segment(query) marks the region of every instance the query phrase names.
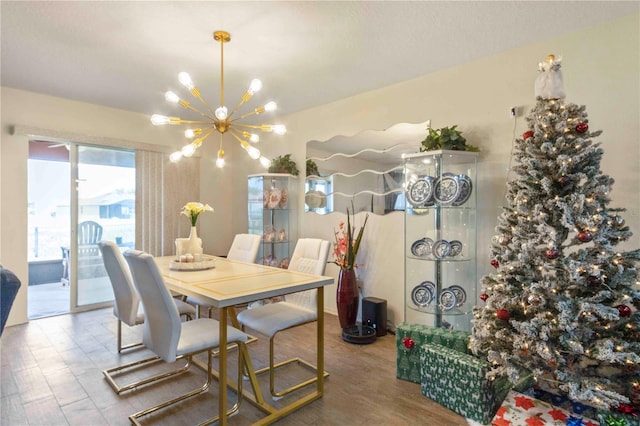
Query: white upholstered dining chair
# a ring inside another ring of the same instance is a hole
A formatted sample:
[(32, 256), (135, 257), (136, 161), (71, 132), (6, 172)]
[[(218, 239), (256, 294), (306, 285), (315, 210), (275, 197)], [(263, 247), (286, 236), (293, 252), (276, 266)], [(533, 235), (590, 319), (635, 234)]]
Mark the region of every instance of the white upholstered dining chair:
[[(115, 299), (113, 313), (117, 320), (117, 349), (119, 354), (124, 350), (143, 346), (143, 342), (133, 343), (122, 346), (122, 323), (131, 327), (145, 323), (144, 311), (140, 302), (140, 298), (135, 288), (129, 267), (118, 246), (112, 241), (105, 241), (97, 242), (103, 262), (111, 283)], [(147, 359), (137, 361), (108, 369), (103, 372), (108, 382), (117, 394), (141, 385), (166, 377), (166, 374), (135, 382), (125, 386), (118, 386), (115, 381), (114, 376), (121, 372), (153, 362), (159, 361), (159, 357), (155, 356)], [(180, 300), (173, 299), (180, 316), (184, 316), (188, 319), (194, 319), (196, 313), (194, 307)], [(175, 375), (185, 370), (176, 370)]]
[[(219, 326), (217, 319), (201, 318), (186, 322), (181, 322), (174, 300), (167, 288), (152, 256), (144, 252), (129, 250), (124, 255), (132, 273), (134, 284), (141, 298), (146, 317), (143, 327), (143, 344), (166, 362), (172, 363), (179, 359), (185, 358), (189, 360), (198, 353), (207, 352), (207, 379), (204, 385), (196, 389), (150, 408), (138, 412), (128, 417), (132, 423), (139, 424), (138, 419), (184, 400), (207, 392), (212, 380), (212, 351), (220, 345)], [(238, 372), (237, 399), (235, 405), (227, 411), (227, 415), (233, 414), (238, 410), (242, 397), (242, 384), (243, 354), (247, 353), (244, 344), (248, 336), (230, 325), (227, 329), (227, 341), (241, 346), (242, 350), (238, 351)], [(206, 421), (207, 424), (214, 422), (218, 419), (215, 417)]]
[[(280, 367), (297, 362), (317, 372), (317, 367), (297, 357), (275, 364), (274, 357), (274, 339), (276, 334), (282, 331), (317, 320), (317, 289), (305, 291), (286, 295), (284, 301), (255, 307), (238, 313), (238, 320), (243, 329), (249, 328), (269, 337), (269, 366), (256, 371), (257, 375), (268, 371), (270, 375), (270, 392), (275, 399), (315, 382), (318, 376), (302, 382), (281, 391), (275, 391), (275, 370)], [(325, 270), (330, 248), (330, 242), (319, 239), (302, 238), (298, 240), (289, 264), (289, 270), (307, 273), (315, 275), (323, 275)], [(323, 372), (326, 378), (329, 373)]]
[[(227, 259), (240, 261), (254, 263), (261, 243), (261, 235), (255, 234), (236, 234), (227, 255)], [(211, 317), (213, 306), (203, 304), (197, 300), (187, 296), (186, 301), (196, 307), (197, 317), (200, 317), (202, 309), (207, 309), (207, 316)]]

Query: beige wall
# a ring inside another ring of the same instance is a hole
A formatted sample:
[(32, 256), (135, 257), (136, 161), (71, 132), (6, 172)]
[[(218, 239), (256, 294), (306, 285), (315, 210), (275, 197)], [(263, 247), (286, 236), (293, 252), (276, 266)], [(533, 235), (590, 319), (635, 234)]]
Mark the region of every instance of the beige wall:
[[(435, 128), (458, 124), (471, 144), (482, 147), (477, 184), (478, 204), (478, 276), (489, 272), (488, 246), (502, 203), (513, 135), (521, 135), (526, 127), (524, 117), (534, 104), (533, 87), (537, 63), (551, 53), (564, 55), (563, 70), (568, 102), (587, 105), (591, 128), (605, 131), (599, 139), (605, 151), (601, 169), (616, 180), (612, 194), (612, 206), (627, 207), (626, 220), (636, 234), (626, 247), (640, 248), (640, 145), (637, 138), (640, 133), (640, 68), (639, 14), (610, 23), (530, 45), (443, 71), (284, 117), (289, 133), (282, 139), (267, 137), (261, 147), (268, 158), (290, 152), (303, 167), (306, 141), (327, 139), (336, 134), (354, 134), (367, 129), (383, 129), (399, 122), (418, 123), (430, 119)], [(94, 136), (179, 147), (183, 140), (179, 132), (150, 126), (147, 116), (9, 89), (2, 87), (0, 165), (0, 262), (22, 277), (27, 277), (27, 219), (26, 173), (27, 137), (9, 134), (9, 126), (18, 124)], [(206, 252), (224, 254), (234, 233), (247, 231), (246, 175), (261, 172), (258, 165), (228, 142), (225, 147), (229, 167), (222, 172), (213, 167), (214, 147), (206, 145), (203, 151), (201, 198), (216, 208), (214, 215), (203, 216), (199, 233), (203, 237)], [(370, 223), (364, 244), (369, 272), (363, 270), (365, 295), (386, 298), (389, 304), (389, 320), (398, 323), (403, 317), (403, 263), (401, 246), (402, 215), (394, 214)], [(301, 236), (316, 236), (331, 240), (337, 216), (331, 215), (318, 221), (300, 213)], [(24, 285), (10, 317), (9, 325), (26, 321), (26, 289)], [(335, 285), (326, 291), (326, 310), (335, 312)], [(518, 106), (522, 113), (515, 122), (507, 114), (511, 106)], [(337, 276), (337, 269), (330, 265), (326, 273)]]

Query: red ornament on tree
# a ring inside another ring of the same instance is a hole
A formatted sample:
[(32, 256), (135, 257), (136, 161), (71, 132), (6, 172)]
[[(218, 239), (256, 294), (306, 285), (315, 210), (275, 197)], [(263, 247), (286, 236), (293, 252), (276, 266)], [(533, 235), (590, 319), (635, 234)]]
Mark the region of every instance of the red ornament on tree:
[(631, 314), (631, 310), (629, 306), (623, 305), (619, 305), (615, 307), (618, 309), (621, 318), (622, 317), (629, 317)]
[(554, 249), (549, 249), (545, 251), (545, 253), (546, 257), (550, 260), (554, 260), (554, 259), (558, 258), (559, 254), (558, 250)]
[(588, 129), (588, 124), (584, 122), (582, 122), (576, 125), (576, 131), (580, 133), (585, 133)]
[(584, 243), (586, 243), (592, 241), (592, 237), (593, 238), (591, 233), (587, 231), (583, 231), (578, 234), (578, 240)]
[(489, 296), (485, 293), (484, 293), (480, 295), (480, 299), (486, 302), (486, 300), (487, 300)]
[(565, 176), (560, 176), (557, 180), (558, 184), (563, 187), (567, 186), (571, 181), (571, 180), (569, 177)]
[(404, 337), (402, 340), (403, 345), (404, 343), (405, 348), (410, 349), (414, 347), (415, 343), (410, 337)]
[(523, 134), (523, 137), (526, 141), (526, 139), (534, 137), (534, 132), (532, 131), (528, 131)]
[(490, 263), (493, 267), (497, 269), (499, 265), (498, 261), (496, 259), (492, 259)]
[(504, 309), (499, 309), (496, 313), (498, 319), (505, 321), (507, 321), (510, 317), (510, 312)]

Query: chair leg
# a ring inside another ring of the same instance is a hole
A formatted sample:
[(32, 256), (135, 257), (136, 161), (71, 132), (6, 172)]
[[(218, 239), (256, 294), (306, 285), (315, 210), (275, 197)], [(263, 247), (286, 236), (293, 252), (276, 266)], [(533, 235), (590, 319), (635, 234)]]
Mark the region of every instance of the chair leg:
[[(279, 392), (276, 392), (275, 387), (275, 371), (279, 368), (296, 362), (309, 369), (312, 371), (317, 372), (317, 367), (314, 365), (298, 357), (296, 357), (280, 362), (276, 364), (274, 360), (274, 344), (275, 334), (269, 339), (269, 366), (255, 371), (256, 374), (261, 374), (269, 372), (270, 380), (270, 392), (274, 400), (277, 400), (292, 392), (316, 382), (317, 380), (317, 376), (290, 387)], [(323, 376), (328, 378), (329, 374), (328, 371), (323, 371)]]
[(161, 361), (161, 357), (155, 356), (152, 357), (117, 366), (103, 371), (103, 374), (108, 383), (117, 394), (152, 383), (186, 372), (190, 368), (191, 362), (191, 358), (188, 358), (184, 366), (174, 370), (152, 376), (120, 387), (115, 381), (115, 376), (119, 374), (123, 374), (124, 371), (152, 364)]
[[(159, 410), (170, 406), (197, 395), (207, 392), (212, 380), (212, 362), (213, 356), (211, 348), (207, 353), (208, 362), (207, 367), (207, 380), (202, 386), (187, 393), (159, 404), (153, 407), (140, 411), (129, 416), (131, 423), (135, 425), (141, 425), (138, 419), (146, 416)], [(237, 399), (235, 405), (226, 411), (227, 416), (235, 414), (239, 409), (242, 399), (242, 361), (242, 351), (238, 351), (238, 372)], [(219, 420), (219, 415), (203, 421), (200, 425), (206, 425), (214, 423)], [(191, 363), (192, 354), (187, 357)], [(245, 345), (239, 341), (238, 344)]]
[(117, 345), (118, 353), (120, 353), (124, 350), (130, 349), (143, 346), (142, 342), (137, 343), (133, 343), (123, 346), (122, 345), (122, 321), (118, 320), (117, 321)]

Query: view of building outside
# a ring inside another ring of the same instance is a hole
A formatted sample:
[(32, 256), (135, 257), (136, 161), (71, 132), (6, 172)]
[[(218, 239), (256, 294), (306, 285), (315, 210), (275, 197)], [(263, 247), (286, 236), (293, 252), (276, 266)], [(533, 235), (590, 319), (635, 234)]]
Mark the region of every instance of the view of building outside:
[[(29, 215), (28, 226), (28, 261), (62, 259), (61, 247), (69, 247), (70, 223), (69, 163), (65, 162), (30, 159), (28, 166)], [(79, 210), (79, 221), (92, 220), (100, 224), (103, 228), (102, 238), (115, 241), (120, 245), (133, 247), (135, 238), (135, 169), (131, 167), (123, 167), (89, 164), (79, 164), (80, 187)]]

